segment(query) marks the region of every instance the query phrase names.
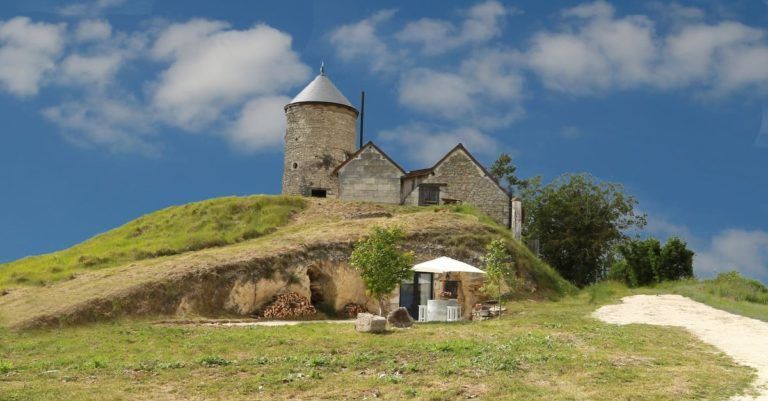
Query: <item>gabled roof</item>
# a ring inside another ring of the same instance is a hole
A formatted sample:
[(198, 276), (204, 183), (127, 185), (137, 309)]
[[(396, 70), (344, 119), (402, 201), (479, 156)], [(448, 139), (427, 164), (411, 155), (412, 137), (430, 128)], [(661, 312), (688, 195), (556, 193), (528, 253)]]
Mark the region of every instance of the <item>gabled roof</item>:
[(337, 174), (340, 169), (341, 169), (358, 156), (366, 149), (370, 147), (374, 149), (404, 174), (406, 174), (405, 170), (401, 167), (383, 151), (378, 147), (371, 141), (369, 141), (359, 149), (346, 160), (338, 166), (332, 171), (332, 174)]
[(295, 97), (291, 101), (288, 105), (299, 103), (327, 103), (336, 104), (348, 107), (357, 112), (357, 110), (350, 102), (337, 88), (324, 72), (324, 68), (321, 68), (321, 72)]
[(463, 151), (475, 165), (479, 167), (484, 174), (493, 181), (496, 186), (504, 192), (507, 196), (511, 197), (511, 196), (507, 189), (503, 187), (495, 177), (491, 175), (489, 171), (466, 149), (462, 143), (459, 143), (437, 162), (433, 167), (429, 168), (411, 171), (405, 174), (403, 178), (408, 178), (421, 176), (430, 174), (453, 153), (458, 150)]

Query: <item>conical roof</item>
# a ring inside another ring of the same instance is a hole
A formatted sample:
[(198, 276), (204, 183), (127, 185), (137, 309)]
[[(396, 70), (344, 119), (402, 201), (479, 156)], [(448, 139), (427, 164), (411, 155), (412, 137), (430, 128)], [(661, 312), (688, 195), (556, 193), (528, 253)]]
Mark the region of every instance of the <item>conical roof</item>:
[(303, 89), (297, 96), (293, 98), (289, 104), (308, 102), (317, 102), (338, 104), (349, 107), (355, 110), (356, 109), (350, 102), (337, 88), (324, 72), (324, 68), (321, 67), (320, 74)]

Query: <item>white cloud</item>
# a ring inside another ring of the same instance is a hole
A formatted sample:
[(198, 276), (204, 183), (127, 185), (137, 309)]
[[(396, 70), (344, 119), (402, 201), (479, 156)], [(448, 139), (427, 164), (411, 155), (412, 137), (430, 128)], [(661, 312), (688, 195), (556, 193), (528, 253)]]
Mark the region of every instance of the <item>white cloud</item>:
[(694, 261), (696, 274), (703, 277), (709, 277), (721, 272), (725, 272), (733, 270), (738, 270), (748, 277), (760, 279), (764, 282), (768, 282), (768, 232), (757, 230), (753, 231), (730, 229), (722, 232), (712, 238), (706, 250), (696, 253)]
[(347, 61), (363, 61), (369, 63), (371, 70), (375, 72), (382, 71), (389, 71), (395, 69), (403, 63), (403, 57), (392, 53), (388, 46), (378, 34), (377, 29), (379, 25), (391, 19), (395, 13), (395, 10), (382, 10), (356, 23), (344, 25), (333, 31), (330, 36), (330, 42), (336, 47), (336, 52), (341, 59)]
[(524, 80), (518, 69), (518, 53), (509, 51), (489, 50), (479, 52), (463, 61), (456, 72), (446, 72), (423, 68), (414, 69), (403, 73), (399, 87), (399, 103), (424, 114), (435, 115), (451, 120), (471, 121), (475, 125), (485, 128), (506, 126), (523, 115), (521, 101), (523, 96)]
[(62, 63), (60, 69), (61, 74), (59, 78), (60, 82), (86, 86), (94, 85), (102, 87), (110, 83), (121, 66), (122, 58), (120, 54), (115, 53), (101, 55), (87, 56), (77, 54), (73, 54), (65, 58)]
[(544, 84), (549, 88), (568, 92), (585, 93), (617, 87), (624, 88), (649, 82), (653, 74), (651, 68), (656, 56), (653, 35), (653, 25), (647, 18), (640, 16), (632, 16), (618, 19), (612, 18), (614, 12), (611, 6), (603, 2), (597, 2), (576, 7), (565, 11), (564, 15), (578, 17), (576, 30), (572, 32), (540, 32), (533, 37), (528, 53), (529, 65), (541, 78)]
[(255, 151), (281, 149), (285, 132), (285, 118), (283, 109), (286, 104), (290, 102), (290, 98), (283, 96), (267, 96), (252, 100), (244, 105), (238, 119), (232, 124), (227, 132), (227, 136), (237, 149), (250, 152)]
[(228, 23), (221, 21), (214, 21), (202, 19), (193, 19), (187, 22), (175, 24), (169, 26), (163, 30), (155, 42), (150, 52), (153, 57), (160, 60), (172, 60), (176, 57), (180, 57), (183, 50), (193, 47), (198, 43), (207, 39), (212, 35), (222, 31), (231, 27)]
[(765, 31), (731, 21), (709, 24), (701, 22), (701, 10), (677, 5), (672, 12), (676, 22), (666, 35), (657, 34), (655, 25), (648, 17), (636, 15), (617, 17), (614, 8), (607, 3), (600, 1), (585, 4), (563, 11), (566, 27), (558, 31), (541, 31), (534, 35), (527, 53), (531, 70), (538, 74), (545, 86), (554, 90), (581, 94), (642, 87), (660, 89), (693, 86), (719, 95), (754, 86), (759, 90), (767, 90), (768, 83), (768, 45)]
[(454, 115), (464, 115), (472, 106), (474, 89), (469, 81), (460, 74), (440, 72), (422, 68), (412, 70), (404, 75), (400, 84), (399, 97), (400, 103), (422, 112), (438, 114), (448, 117)]
[[(644, 230), (645, 231), (659, 237), (663, 240), (665, 240), (670, 237), (676, 236), (690, 242), (693, 246), (697, 245), (698, 241), (687, 226), (674, 223), (667, 219), (653, 214), (647, 215), (647, 224)], [(637, 211), (641, 213), (643, 211)]]
[(92, 20), (84, 20), (79, 22), (75, 32), (75, 39), (79, 42), (95, 42), (107, 40), (112, 36), (112, 28), (110, 23), (105, 20)]
[(52, 24), (40, 22), (36, 23), (25, 17), (17, 17), (6, 21), (0, 21), (0, 86), (11, 93), (18, 96), (31, 96), (37, 94), (45, 75), (54, 69), (57, 60), (63, 50), (64, 44), (64, 32), (65, 26), (61, 24)]
[(432, 166), (436, 162), (458, 143), (463, 143), (474, 155), (494, 155), (498, 153), (499, 145), (495, 139), (473, 127), (460, 127), (448, 129), (440, 129), (419, 124), (411, 124), (402, 126), (389, 130), (380, 131), (377, 136), (383, 142), (398, 147), (405, 153), (406, 157), (420, 168)]
[(115, 99), (102, 96), (90, 96), (82, 101), (66, 102), (59, 105), (47, 108), (42, 111), (44, 117), (58, 126), (66, 139), (79, 146), (91, 148), (95, 147), (104, 148), (114, 152), (127, 153), (138, 153), (150, 156), (159, 155), (159, 148), (145, 137), (153, 132), (152, 115), (129, 95), (122, 93), (120, 99)]
[[(225, 109), (241, 104), (247, 97), (279, 94), (289, 88), (307, 81), (310, 71), (308, 67), (300, 61), (297, 53), (291, 49), (291, 36), (265, 25), (259, 25), (247, 30), (225, 30), (226, 24), (193, 20), (188, 23), (172, 25), (160, 35), (152, 51), (154, 56), (171, 60), (171, 66), (163, 72), (153, 91), (153, 104), (168, 122), (189, 130), (198, 130), (205, 125), (217, 120)], [(192, 32), (191, 36), (184, 36), (179, 32)]]
[(425, 18), (406, 24), (404, 28), (394, 36), (401, 42), (419, 44), (422, 48), (422, 52), (426, 54), (440, 54), (467, 45), (484, 43), (500, 35), (502, 30), (505, 17), (512, 13), (518, 12), (514, 9), (506, 8), (498, 1), (492, 0), (475, 5), (466, 11), (464, 20), (457, 26), (449, 21)]

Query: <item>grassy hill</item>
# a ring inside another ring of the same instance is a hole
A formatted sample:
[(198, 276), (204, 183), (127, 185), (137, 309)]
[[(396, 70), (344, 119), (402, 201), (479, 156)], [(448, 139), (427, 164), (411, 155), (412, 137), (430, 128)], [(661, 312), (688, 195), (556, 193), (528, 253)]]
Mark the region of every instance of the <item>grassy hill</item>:
[(0, 282), (13, 287), (8, 294), (0, 297), (0, 321), (15, 327), (68, 324), (114, 318), (119, 316), (175, 314), (182, 303), (194, 302), (196, 313), (214, 316), (225, 314), (223, 309), (243, 281), (292, 275), (294, 266), (326, 260), (342, 260), (347, 257), (355, 241), (367, 234), (373, 224), (403, 226), (408, 238), (408, 245), (421, 257), (447, 255), (479, 263), (486, 244), (493, 238), (504, 237), (519, 269), (530, 283), (525, 296), (537, 298), (559, 297), (575, 289), (550, 267), (536, 258), (520, 243), (511, 238), (510, 232), (468, 206), (424, 208), (390, 206), (331, 200), (288, 198), (277, 196), (257, 196), (241, 198), (225, 198), (170, 208), (143, 217), (64, 251), (20, 260), (0, 267)]
[(288, 222), (291, 215), (303, 209), (306, 203), (300, 198), (276, 196), (250, 196), (246, 197), (228, 197), (171, 207), (143, 216), (119, 227), (65, 250), (44, 255), (25, 258), (17, 261), (0, 265), (0, 289), (22, 285), (42, 285), (66, 279), (80, 272), (117, 266), (126, 263), (232, 244), (269, 234)]

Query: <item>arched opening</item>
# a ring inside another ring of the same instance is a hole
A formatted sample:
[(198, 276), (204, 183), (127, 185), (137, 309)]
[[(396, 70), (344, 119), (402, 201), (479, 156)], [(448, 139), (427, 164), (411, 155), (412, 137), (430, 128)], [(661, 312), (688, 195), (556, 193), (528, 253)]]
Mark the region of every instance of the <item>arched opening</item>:
[(318, 265), (314, 265), (308, 268), (307, 273), (309, 279), (310, 299), (313, 306), (319, 311), (329, 316), (336, 316), (337, 313), (335, 304), (336, 300), (336, 289), (335, 284), (331, 276)]

